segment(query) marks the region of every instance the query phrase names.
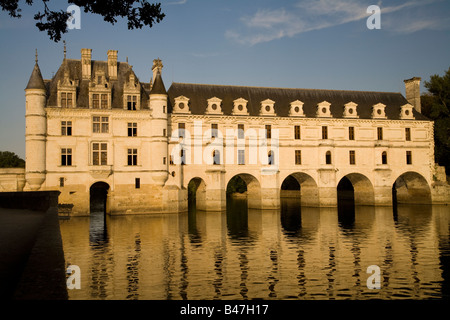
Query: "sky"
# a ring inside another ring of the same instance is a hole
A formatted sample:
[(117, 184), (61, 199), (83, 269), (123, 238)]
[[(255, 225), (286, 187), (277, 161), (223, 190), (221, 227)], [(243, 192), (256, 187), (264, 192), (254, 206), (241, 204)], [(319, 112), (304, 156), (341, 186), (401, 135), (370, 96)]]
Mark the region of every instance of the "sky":
[[(69, 30), (58, 44), (50, 40), (46, 33), (38, 30), (32, 15), (43, 10), (42, 1), (36, 1), (31, 7), (21, 0), (22, 19), (11, 18), (6, 12), (0, 11), (0, 151), (11, 151), (25, 159), (25, 89), (35, 62), (35, 50), (38, 50), (39, 65), (44, 79), (50, 79), (62, 63), (64, 51), (63, 39), (67, 45), (67, 58), (80, 59), (82, 48), (91, 48), (93, 60), (107, 60), (107, 50), (118, 50), (118, 61), (129, 61), (141, 82), (150, 82), (153, 59), (160, 58), (163, 62), (162, 76), (167, 90), (173, 82), (271, 87), (400, 92), (404, 95), (404, 80), (414, 77), (422, 77), (421, 92), (426, 92), (424, 84), (433, 74), (443, 75), (450, 66), (450, 0), (358, 0), (310, 0), (306, 1), (244, 0), (178, 0), (162, 1), (162, 10), (166, 15), (162, 22), (140, 30), (128, 30), (124, 18), (112, 26), (99, 16), (81, 12), (80, 29)], [(68, 2), (52, 0), (48, 5), (53, 10), (66, 10)], [(380, 7), (379, 16), (367, 8), (372, 5)], [(368, 28), (373, 25), (379, 21), (379, 28)]]

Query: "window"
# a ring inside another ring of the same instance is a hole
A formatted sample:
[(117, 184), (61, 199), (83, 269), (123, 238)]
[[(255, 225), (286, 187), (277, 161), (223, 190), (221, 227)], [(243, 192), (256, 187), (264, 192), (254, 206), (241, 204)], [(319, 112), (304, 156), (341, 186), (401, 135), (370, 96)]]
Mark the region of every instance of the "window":
[(184, 138), (185, 136), (185, 123), (178, 123), (178, 127), (179, 135), (180, 138)]
[(350, 165), (355, 165), (356, 163), (355, 156), (355, 152), (356, 151), (352, 150), (350, 151), (349, 152), (349, 161)]
[(171, 154), (169, 157), (169, 163), (170, 165), (174, 165), (173, 157)]
[(355, 140), (355, 138), (354, 127), (349, 127), (349, 140)]
[(266, 139), (271, 139), (271, 125), (265, 125), (266, 135)]
[(268, 156), (268, 164), (270, 165), (274, 165), (275, 163), (275, 155), (273, 151), (269, 151)]
[(107, 109), (108, 107), (108, 94), (92, 94), (92, 108), (97, 109)]
[(136, 189), (140, 189), (140, 178), (135, 178), (135, 187)]
[(295, 127), (294, 125), (294, 133), (295, 139), (301, 139), (301, 133), (300, 126), (296, 125)]
[(405, 137), (406, 141), (411, 141), (411, 132), (410, 128), (405, 128)]
[(60, 187), (64, 187), (64, 181), (65, 181), (64, 177), (60, 177), (59, 179), (59, 183)]
[(163, 165), (166, 165), (166, 159), (168, 158), (164, 157), (163, 158)]
[(66, 136), (71, 136), (72, 134), (72, 121), (61, 121), (61, 135)]
[(238, 139), (244, 139), (244, 124), (238, 124)]
[(412, 163), (412, 152), (410, 151), (406, 151), (406, 163), (407, 165), (411, 165)]
[(218, 137), (218, 124), (211, 124), (211, 138), (215, 138)]
[(331, 158), (331, 152), (329, 151), (327, 151), (325, 156), (326, 160), (326, 164), (330, 164), (332, 163)]
[(68, 93), (62, 92), (61, 95), (61, 107), (73, 107), (73, 98), (72, 93)]
[(213, 153), (213, 164), (215, 165), (219, 165), (220, 163), (220, 152), (218, 150), (214, 150)]
[(127, 98), (127, 110), (137, 110), (137, 96), (135, 95), (128, 95)]
[(70, 148), (62, 148), (61, 151), (61, 166), (71, 166), (72, 164), (72, 149)]
[(137, 164), (137, 149), (128, 149), (128, 162), (127, 160), (128, 166), (136, 166)]
[(245, 163), (245, 150), (238, 150), (238, 165), (244, 165)]
[(93, 133), (108, 133), (109, 131), (109, 117), (105, 117), (95, 116), (93, 118)]
[(163, 136), (166, 137), (167, 135), (167, 131), (164, 127), (163, 132)]
[(387, 152), (385, 151), (383, 152), (382, 153), (382, 164), (387, 164)]
[(181, 165), (185, 165), (186, 163), (186, 153), (185, 149), (181, 149), (180, 151), (180, 155)]
[(137, 135), (137, 123), (128, 123), (128, 136), (131, 137), (136, 137)]
[(322, 139), (328, 139), (328, 127), (326, 126), (322, 126)]
[(92, 148), (92, 164), (95, 165), (107, 165), (107, 143), (93, 143)]
[(301, 157), (301, 150), (295, 150), (295, 164), (297, 165), (301, 165), (302, 162)]
[(99, 109), (100, 103), (100, 99), (99, 94), (93, 94), (92, 97), (92, 108), (97, 109)]
[(101, 94), (101, 109), (107, 109), (108, 107), (108, 103), (107, 94)]
[(377, 130), (377, 139), (379, 140), (383, 140), (383, 129), (382, 127), (378, 127)]

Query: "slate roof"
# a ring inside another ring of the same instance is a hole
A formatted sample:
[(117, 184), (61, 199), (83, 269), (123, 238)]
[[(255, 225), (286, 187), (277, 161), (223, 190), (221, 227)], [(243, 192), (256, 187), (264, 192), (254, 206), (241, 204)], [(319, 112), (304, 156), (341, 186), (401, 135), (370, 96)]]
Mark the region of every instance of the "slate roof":
[(37, 63), (36, 63), (34, 67), (28, 83), (26, 89), (46, 89), (42, 75), (39, 67)]
[[(63, 79), (65, 70), (69, 71), (69, 80), (79, 80), (79, 85), (77, 91), (77, 108), (89, 108), (89, 80), (82, 80), (81, 60), (66, 59), (62, 64), (52, 79), (46, 82), (48, 100), (46, 104), (50, 107), (57, 105), (57, 87), (58, 81)], [(117, 80), (109, 80), (111, 86), (112, 100), (112, 109), (116, 108), (123, 109), (123, 89), (126, 82), (128, 81), (130, 73), (134, 72), (129, 64), (125, 62), (118, 62)], [(101, 61), (91, 60), (91, 75), (94, 76), (97, 71), (103, 71), (108, 80), (108, 73), (107, 61)], [(148, 109), (149, 91), (149, 85), (141, 82), (141, 109)], [(139, 81), (138, 77), (135, 75), (137, 81)]]
[[(239, 98), (243, 98), (248, 100), (247, 109), (250, 116), (259, 116), (261, 101), (268, 99), (275, 101), (274, 109), (277, 116), (284, 117), (289, 117), (290, 103), (296, 100), (304, 102), (303, 109), (306, 117), (316, 118), (317, 104), (324, 101), (331, 103), (330, 109), (333, 118), (343, 118), (344, 105), (349, 102), (353, 102), (357, 104), (357, 112), (360, 119), (372, 119), (372, 106), (378, 103), (382, 103), (386, 105), (385, 111), (387, 118), (395, 120), (400, 119), (400, 107), (408, 103), (405, 97), (400, 93), (388, 92), (354, 91), (336, 90), (306, 89), (274, 88), (221, 85), (214, 85), (179, 83), (173, 83), (168, 91), (169, 99), (169, 105), (168, 110), (171, 114), (175, 97), (184, 96), (189, 98), (189, 107), (192, 114), (200, 115), (204, 114), (207, 106), (207, 100), (213, 97), (222, 99), (221, 107), (224, 115), (232, 115), (233, 101)], [(413, 110), (415, 120), (429, 120), (424, 116), (415, 110)]]

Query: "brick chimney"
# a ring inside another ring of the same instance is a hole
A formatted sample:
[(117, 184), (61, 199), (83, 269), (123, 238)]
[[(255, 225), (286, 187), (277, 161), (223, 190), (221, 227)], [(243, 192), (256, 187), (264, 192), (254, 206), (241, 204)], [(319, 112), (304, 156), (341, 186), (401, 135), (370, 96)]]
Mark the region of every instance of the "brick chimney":
[(87, 49), (83, 48), (82, 50), (81, 48), (81, 53), (82, 73), (82, 79), (86, 79), (90, 80), (91, 78), (91, 59), (92, 49)]
[(110, 80), (117, 80), (117, 57), (118, 51), (114, 50), (108, 50), (107, 55), (108, 53), (108, 73)]
[(413, 106), (416, 111), (421, 112), (421, 108), (420, 89), (420, 84), (421, 78), (419, 77), (413, 77), (413, 78), (405, 80), (404, 79), (406, 97), (407, 101)]

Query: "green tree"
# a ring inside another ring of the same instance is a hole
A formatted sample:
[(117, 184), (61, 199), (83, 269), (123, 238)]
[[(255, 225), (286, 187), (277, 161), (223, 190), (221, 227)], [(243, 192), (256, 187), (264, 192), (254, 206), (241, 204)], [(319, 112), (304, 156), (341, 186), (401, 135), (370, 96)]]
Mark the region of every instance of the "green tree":
[(9, 151), (0, 151), (0, 168), (24, 168), (25, 166), (25, 161), (18, 156), (14, 153)]
[(424, 85), (428, 90), (429, 93), (421, 96), (422, 109), (422, 113), (434, 121), (435, 155), (436, 162), (440, 165), (445, 166), (447, 175), (450, 175), (450, 67), (443, 76), (436, 75), (432, 75), (429, 81), (425, 81)]
[[(119, 17), (128, 19), (128, 29), (140, 29), (144, 26), (152, 27), (154, 23), (159, 23), (166, 16), (161, 11), (161, 3), (151, 4), (144, 0), (111, 0), (107, 1), (93, 0), (68, 0), (69, 4), (77, 5), (87, 13), (97, 14), (103, 16), (104, 20), (114, 25)], [(51, 10), (49, 7), (50, 0), (42, 0), (38, 1), (32, 0), (26, 0), (25, 3), (30, 6), (35, 2), (42, 2), (43, 8), (43, 12), (39, 11), (34, 15), (34, 20), (37, 21), (36, 26), (41, 31), (46, 31), (52, 41), (59, 42), (62, 35), (67, 32), (67, 21), (71, 14), (66, 12), (66, 8), (58, 10)], [(2, 10), (7, 12), (12, 18), (21, 18), (21, 9), (19, 6), (19, 0), (1, 0), (0, 3)]]

